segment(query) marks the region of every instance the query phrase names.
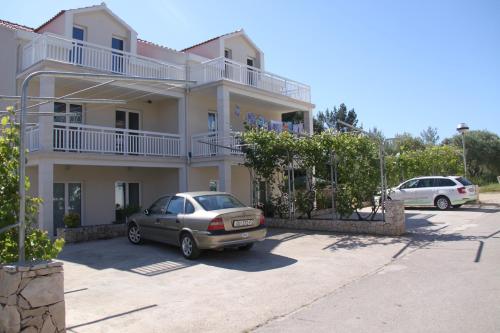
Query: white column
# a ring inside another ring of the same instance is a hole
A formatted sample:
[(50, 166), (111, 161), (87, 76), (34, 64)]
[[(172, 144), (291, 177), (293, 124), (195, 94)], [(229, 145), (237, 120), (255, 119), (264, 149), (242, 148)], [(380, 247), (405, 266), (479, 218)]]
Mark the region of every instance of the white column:
[(180, 192), (184, 192), (188, 191), (188, 187), (187, 172), (188, 174), (187, 166), (185, 166), (178, 169), (179, 174), (179, 187), (178, 191)]
[[(218, 124), (219, 144), (226, 146), (229, 144), (229, 139), (231, 129), (230, 126), (230, 101), (229, 92), (228, 88), (221, 85), (217, 87), (217, 108)], [(230, 151), (229, 149), (219, 148), (220, 155), (229, 155)], [(221, 139), (224, 138), (224, 140)]]
[(228, 161), (223, 161), (219, 163), (218, 171), (219, 175), (219, 191), (221, 191), (231, 193), (232, 190), (231, 185), (232, 187), (231, 176), (231, 163)]
[[(52, 150), (53, 146), (53, 116), (40, 116), (37, 120), (39, 124), (39, 130), (40, 150), (46, 150), (44, 151)], [(55, 77), (50, 77), (40, 76), (40, 97), (55, 97)], [(54, 112), (54, 103), (52, 102), (50, 103), (44, 104), (39, 107), (39, 112)]]
[(184, 97), (178, 99), (178, 135), (179, 133), (181, 139), (180, 146), (180, 155), (185, 157), (186, 153), (186, 145), (188, 141), (186, 135), (186, 98)]
[(313, 132), (313, 111), (311, 110), (307, 110), (309, 111), (304, 111), (304, 127), (306, 132), (310, 134), (314, 133)]
[(38, 167), (38, 195), (43, 201), (40, 207), (38, 216), (38, 220), (39, 228), (48, 231), (49, 235), (51, 238), (54, 233), (53, 226), (53, 192), (54, 166), (52, 161), (48, 160), (40, 160)]

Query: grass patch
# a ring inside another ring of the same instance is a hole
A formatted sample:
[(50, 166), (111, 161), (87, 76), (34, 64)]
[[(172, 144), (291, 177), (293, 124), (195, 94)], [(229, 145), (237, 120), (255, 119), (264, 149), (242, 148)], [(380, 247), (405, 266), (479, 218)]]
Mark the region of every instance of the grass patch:
[(490, 184), (483, 186), (480, 187), (480, 193), (491, 192), (500, 192), (500, 183), (494, 183)]

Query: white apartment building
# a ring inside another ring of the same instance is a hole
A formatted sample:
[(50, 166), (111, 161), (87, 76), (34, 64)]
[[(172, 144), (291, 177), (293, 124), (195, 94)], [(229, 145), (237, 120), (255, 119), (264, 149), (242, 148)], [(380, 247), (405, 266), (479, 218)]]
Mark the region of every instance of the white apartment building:
[[(118, 74), (132, 76), (196, 81), (188, 86), (170, 87), (146, 83), (112, 82), (90, 90), (96, 81), (44, 76), (34, 80), (30, 86), (30, 96), (48, 97), (65, 95), (81, 89), (89, 89), (70, 97), (74, 98), (124, 100), (126, 104), (95, 103), (66, 99), (41, 105), (31, 111), (62, 113), (57, 115), (31, 117), (26, 137), (29, 148), (27, 172), (31, 182), (31, 194), (43, 199), (38, 219), (40, 227), (54, 234), (56, 227), (62, 226), (62, 217), (69, 212), (80, 213), (82, 225), (107, 224), (117, 220), (117, 211), (127, 205), (138, 205), (146, 208), (159, 196), (166, 193), (214, 189), (231, 192), (247, 204), (251, 203), (252, 194), (250, 173), (243, 165), (242, 152), (221, 147), (238, 145), (238, 134), (245, 129), (245, 124), (282, 129), (283, 125), (307, 133), (312, 132), (312, 109), (309, 86), (266, 71), (264, 54), (242, 30), (226, 34), (178, 51), (139, 39), (136, 31), (104, 5), (62, 11), (36, 29), (0, 20), (0, 96), (20, 96), (20, 85), (27, 74), (41, 70)], [(282, 114), (292, 112), (303, 112), (303, 124), (283, 123)], [(0, 109), (17, 102), (0, 100)]]

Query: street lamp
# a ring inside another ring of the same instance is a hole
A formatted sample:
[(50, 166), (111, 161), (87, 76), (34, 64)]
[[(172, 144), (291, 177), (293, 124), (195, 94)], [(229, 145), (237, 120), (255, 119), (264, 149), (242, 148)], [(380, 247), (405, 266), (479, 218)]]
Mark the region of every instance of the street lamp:
[(464, 171), (464, 177), (467, 177), (466, 155), (465, 142), (465, 135), (469, 130), (469, 128), (467, 124), (465, 123), (459, 123), (457, 126), (457, 131), (462, 135), (463, 151)]

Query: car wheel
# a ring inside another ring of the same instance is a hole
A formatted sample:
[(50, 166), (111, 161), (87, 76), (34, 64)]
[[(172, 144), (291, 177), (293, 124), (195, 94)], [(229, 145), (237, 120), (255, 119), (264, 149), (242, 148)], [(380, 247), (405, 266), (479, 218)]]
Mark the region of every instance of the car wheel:
[(142, 241), (142, 239), (139, 228), (135, 223), (133, 223), (129, 225), (127, 235), (130, 242), (134, 244), (140, 244)]
[(463, 204), (459, 204), (451, 206), (455, 209), (457, 209), (461, 207), (462, 205)]
[(181, 250), (182, 253), (185, 258), (192, 260), (192, 259), (196, 259), (200, 254), (200, 250), (199, 250), (193, 237), (189, 233), (185, 232), (186, 233), (183, 233), (180, 240)]
[(438, 209), (443, 210), (444, 210), (448, 209), (451, 205), (451, 204), (448, 198), (444, 196), (438, 196), (435, 201), (435, 205)]
[(253, 247), (254, 243), (248, 243), (248, 244), (238, 247), (238, 250), (244, 251), (248, 251)]

